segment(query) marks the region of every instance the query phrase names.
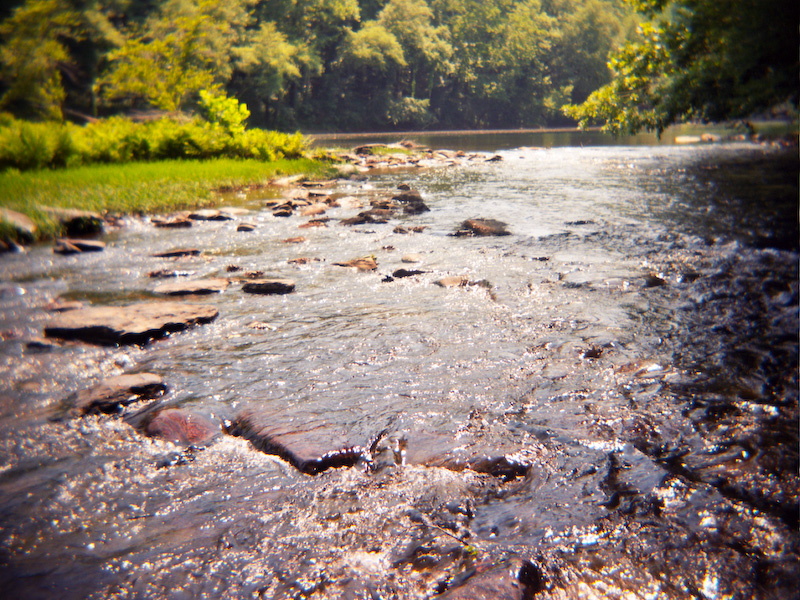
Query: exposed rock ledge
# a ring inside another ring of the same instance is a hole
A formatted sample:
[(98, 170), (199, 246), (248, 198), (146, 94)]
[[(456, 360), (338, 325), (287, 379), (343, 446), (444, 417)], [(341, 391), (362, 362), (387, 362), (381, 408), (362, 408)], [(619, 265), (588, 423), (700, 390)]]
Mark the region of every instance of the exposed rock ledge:
[(62, 313), (45, 326), (44, 334), (49, 337), (79, 340), (102, 345), (131, 344), (145, 344), (151, 340), (161, 338), (172, 332), (184, 330), (191, 326), (209, 322), (217, 317), (218, 311), (214, 306), (177, 303), (173, 302), (152, 302), (114, 307), (110, 306), (84, 308)]

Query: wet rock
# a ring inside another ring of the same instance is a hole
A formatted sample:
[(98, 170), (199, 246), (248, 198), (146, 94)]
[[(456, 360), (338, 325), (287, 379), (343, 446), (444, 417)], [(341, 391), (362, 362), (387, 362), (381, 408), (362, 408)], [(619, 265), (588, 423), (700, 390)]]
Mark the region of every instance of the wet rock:
[(358, 270), (363, 272), (376, 270), (378, 265), (374, 257), (366, 257), (362, 258), (359, 258), (344, 262), (336, 263), (332, 263), (336, 266), (357, 268)]
[(478, 219), (469, 219), (464, 221), (454, 235), (459, 236), (501, 236), (510, 235), (510, 233), (506, 228), (508, 224), (494, 219), (476, 218)]
[(361, 212), (357, 216), (340, 220), (340, 224), (351, 226), (365, 224), (382, 224), (387, 222), (387, 219), (380, 217), (376, 217), (371, 215), (366, 212)]
[(178, 444), (198, 446), (206, 445), (221, 433), (220, 426), (203, 416), (188, 410), (177, 408), (167, 408), (154, 415), (146, 424), (143, 430), (149, 437), (154, 437)]
[(187, 295), (207, 295), (216, 293), (220, 293), (226, 290), (229, 284), (229, 280), (222, 278), (210, 278), (161, 284), (154, 289), (155, 293), (174, 296)]
[(185, 249), (175, 249), (159, 253), (154, 254), (151, 256), (158, 258), (179, 258), (193, 256), (198, 256), (202, 253), (199, 249), (193, 248), (189, 248)]
[(391, 274), (395, 278), (402, 278), (414, 276), (422, 274), (427, 273), (427, 271), (417, 270), (410, 270), (401, 268), (401, 269), (396, 270)]
[(255, 224), (249, 223), (240, 223), (237, 227), (237, 231), (240, 232), (251, 232), (255, 230), (257, 228)]
[(282, 243), (289, 244), (295, 244), (302, 243), (306, 241), (306, 238), (301, 236), (297, 236), (297, 237), (286, 238), (286, 239), (281, 240)]
[(463, 287), (469, 285), (469, 278), (465, 276), (448, 276), (438, 280), (434, 282), (434, 284), (444, 288)]
[(378, 454), (387, 451), (391, 452), (391, 461), (398, 465), (414, 465), (430, 467), (439, 467), (458, 472), (468, 469), (476, 472), (489, 474), (504, 480), (509, 480), (524, 476), (530, 471), (531, 463), (512, 452), (486, 446), (468, 434), (460, 434), (458, 439), (450, 435), (420, 431), (403, 431), (388, 434), (374, 445)]
[(109, 378), (92, 387), (78, 392), (67, 398), (65, 402), (69, 407), (69, 411), (73, 416), (80, 415), (103, 413), (108, 414), (118, 412), (120, 408), (137, 401), (153, 399), (162, 395), (168, 390), (160, 375), (149, 373), (138, 373), (136, 374), (126, 374)]
[(191, 274), (186, 271), (177, 271), (170, 269), (161, 269), (149, 272), (148, 276), (151, 278), (169, 278), (183, 276), (187, 276)]
[(328, 218), (323, 218), (321, 219), (313, 219), (305, 223), (298, 226), (300, 228), (310, 228), (323, 227), (327, 227)]
[(58, 298), (53, 300), (44, 306), (44, 309), (50, 312), (64, 312), (83, 308), (84, 304), (79, 301), (68, 301)]
[(422, 255), (417, 253), (410, 253), (405, 255), (401, 258), (401, 262), (406, 263), (417, 263), (422, 261)]
[(293, 215), (294, 209), (291, 204), (285, 204), (275, 208), (272, 213), (274, 217), (289, 217)]
[(301, 216), (315, 216), (320, 215), (325, 213), (329, 207), (323, 203), (317, 203), (304, 208), (300, 212)]
[(193, 225), (192, 220), (182, 216), (170, 218), (163, 218), (156, 217), (150, 220), (156, 228), (191, 228)]
[(104, 229), (104, 219), (99, 213), (74, 209), (44, 207), (43, 210), (49, 215), (59, 221), (66, 231), (68, 235), (73, 236), (93, 235), (102, 233)]
[(75, 254), (90, 252), (96, 252), (104, 250), (106, 246), (105, 243), (94, 240), (86, 240), (71, 238), (61, 238), (56, 241), (53, 252), (64, 255)]
[(656, 275), (652, 274), (648, 274), (648, 275), (644, 277), (643, 284), (644, 287), (648, 288), (665, 286), (667, 283), (664, 279)]
[(504, 160), (502, 156), (500, 155), (493, 155), (493, 156), (487, 159), (486, 158), (486, 162), (499, 162)]
[(430, 209), (425, 203), (420, 201), (421, 202), (408, 203), (404, 206), (403, 211), (406, 214), (412, 215), (419, 214), (430, 211)]
[(426, 226), (416, 226), (408, 227), (398, 226), (393, 229), (393, 233), (400, 234), (418, 233), (422, 233), (426, 228)]
[(355, 465), (365, 454), (365, 449), (355, 440), (349, 438), (345, 429), (337, 427), (321, 419), (317, 420), (292, 418), (284, 413), (277, 413), (256, 409), (241, 412), (227, 430), (231, 434), (245, 438), (258, 449), (266, 453), (277, 455), (289, 462), (302, 472), (314, 475), (330, 468)]
[(278, 295), (292, 293), (295, 289), (295, 281), (288, 279), (271, 278), (267, 279), (256, 279), (248, 282), (243, 285), (243, 291), (247, 293), (270, 295)]
[(12, 225), (22, 240), (26, 242), (32, 242), (35, 238), (37, 227), (33, 220), (21, 213), (6, 208), (0, 207), (0, 221), (4, 221)]
[(211, 209), (202, 209), (193, 212), (188, 215), (189, 219), (197, 221), (225, 221), (232, 220), (233, 217), (219, 210)]
[(144, 344), (154, 339), (161, 338), (172, 332), (181, 331), (195, 325), (213, 321), (218, 315), (218, 310), (214, 306), (187, 304), (172, 302), (151, 302), (120, 306), (92, 307), (79, 309), (63, 313), (47, 324), (45, 328), (45, 336), (50, 337), (79, 340), (102, 345), (131, 344)]
[(392, 200), (405, 204), (423, 203), (423, 199), (419, 191), (409, 189), (409, 190), (401, 191), (403, 192), (392, 197)]
[(443, 600), (529, 600), (536, 594), (544, 589), (544, 578), (540, 569), (529, 561), (512, 560), (505, 563), (474, 574), (459, 585), (437, 597)]

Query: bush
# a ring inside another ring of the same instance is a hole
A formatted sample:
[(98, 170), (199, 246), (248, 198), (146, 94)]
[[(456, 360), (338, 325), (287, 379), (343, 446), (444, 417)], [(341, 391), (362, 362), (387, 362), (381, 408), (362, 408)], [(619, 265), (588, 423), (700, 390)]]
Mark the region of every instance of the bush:
[(57, 168), (98, 163), (118, 163), (172, 159), (247, 158), (269, 161), (285, 158), (298, 158), (303, 156), (307, 145), (301, 134), (287, 134), (265, 130), (223, 126), (198, 119), (182, 122), (167, 118), (146, 122), (134, 122), (124, 117), (113, 117), (81, 126), (61, 123), (33, 123), (0, 116), (0, 170), (15, 168), (21, 171), (46, 168)]

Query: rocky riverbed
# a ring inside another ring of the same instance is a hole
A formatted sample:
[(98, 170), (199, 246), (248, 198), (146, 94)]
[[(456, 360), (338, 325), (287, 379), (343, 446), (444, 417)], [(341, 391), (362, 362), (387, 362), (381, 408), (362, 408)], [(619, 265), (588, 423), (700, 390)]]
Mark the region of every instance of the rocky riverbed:
[[(122, 598), (795, 598), (798, 570), (797, 247), (782, 243), (797, 184), (781, 170), (786, 157), (743, 144), (709, 149), (517, 149), (505, 152), (374, 155), (370, 146), (353, 151), (350, 174), (333, 181), (278, 181), (272, 189), (241, 193), (234, 207), (116, 222), (83, 251), (78, 237), (1, 258), (0, 317), (3, 387), (0, 403), (0, 589), (7, 597)], [(725, 191), (726, 170), (754, 164), (775, 170), (769, 185)], [(726, 219), (695, 218), (698, 209), (724, 212), (734, 205), (766, 235), (739, 235)], [(763, 215), (747, 194), (772, 201), (776, 215)]]

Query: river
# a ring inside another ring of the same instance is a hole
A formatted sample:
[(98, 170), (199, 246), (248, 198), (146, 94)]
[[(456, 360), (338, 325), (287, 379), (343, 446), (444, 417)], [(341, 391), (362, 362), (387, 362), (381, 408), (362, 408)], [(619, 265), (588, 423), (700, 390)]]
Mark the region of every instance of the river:
[[(230, 197), (257, 229), (241, 234), (232, 222), (202, 222), (189, 229), (156, 229), (147, 218), (130, 218), (104, 236), (106, 251), (63, 257), (46, 244), (0, 258), (0, 596), (10, 598), (433, 598), (798, 598), (798, 164), (796, 151), (741, 142), (683, 145), (639, 139), (610, 144), (598, 138), (504, 136), (427, 138), (420, 143), (500, 155), (500, 161), (473, 160), (446, 167), (377, 171), (325, 185), (326, 193), (345, 199), (325, 227), (298, 229), (303, 217), (276, 218), (264, 204), (286, 190), (261, 190)], [(309, 475), (237, 436), (222, 434), (204, 448), (188, 448), (145, 436), (129, 424), (143, 403), (130, 405), (125, 414), (58, 419), (64, 399), (108, 376), (146, 371), (162, 375), (170, 389), (158, 403), (189, 409), (223, 426), (249, 409), (296, 424), (323, 423), (369, 449), (369, 460)], [(220, 309), (217, 320), (141, 347), (39, 343), (54, 298), (108, 306), (158, 298), (150, 273), (167, 267), (199, 277), (254, 271), (295, 280), (296, 292), (278, 296), (245, 295), (235, 286), (200, 300)], [(430, 211), (352, 227), (340, 224), (375, 199), (392, 198), (401, 182), (419, 191)], [(473, 217), (504, 221), (510, 236), (455, 237), (459, 223)], [(152, 256), (175, 247), (200, 247), (203, 255), (175, 261)], [(333, 263), (373, 256), (378, 270), (365, 273)], [(492, 468), (468, 468), (453, 457), (486, 457)], [(462, 287), (433, 285), (445, 276), (464, 276)], [(422, 271), (410, 277), (389, 277), (400, 268)], [(320, 259), (297, 265), (287, 261), (300, 257)]]

